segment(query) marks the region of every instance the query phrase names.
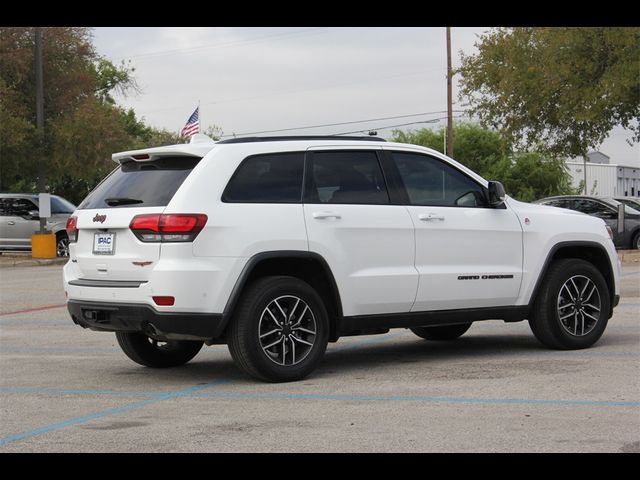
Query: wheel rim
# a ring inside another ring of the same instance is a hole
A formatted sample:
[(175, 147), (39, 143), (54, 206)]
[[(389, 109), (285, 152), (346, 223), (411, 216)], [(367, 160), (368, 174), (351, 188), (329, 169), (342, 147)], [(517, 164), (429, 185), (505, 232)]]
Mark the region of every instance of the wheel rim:
[(601, 317), (601, 310), (602, 306), (600, 294), (598, 289), (594, 282), (586, 276), (577, 275), (568, 279), (563, 285), (560, 290), (557, 301), (557, 311), (560, 324), (567, 333), (578, 337), (587, 335), (595, 328)]
[(61, 238), (57, 243), (57, 256), (60, 257), (68, 257), (69, 253), (69, 243), (68, 239), (64, 238)]
[(287, 295), (276, 298), (270, 302), (261, 314), (258, 331), (260, 345), (265, 355), (273, 362), (279, 365), (288, 366), (299, 364), (308, 356), (315, 344), (317, 333), (316, 321), (313, 312), (307, 303), (299, 297)]

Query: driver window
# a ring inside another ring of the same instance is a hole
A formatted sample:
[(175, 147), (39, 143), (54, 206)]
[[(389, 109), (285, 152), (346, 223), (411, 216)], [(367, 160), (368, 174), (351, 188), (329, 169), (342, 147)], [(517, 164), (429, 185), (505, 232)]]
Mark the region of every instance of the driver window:
[(393, 158), (406, 191), (411, 205), (459, 207), (487, 207), (484, 190), (479, 184), (456, 169), (439, 160), (425, 155), (401, 152), (393, 152)]

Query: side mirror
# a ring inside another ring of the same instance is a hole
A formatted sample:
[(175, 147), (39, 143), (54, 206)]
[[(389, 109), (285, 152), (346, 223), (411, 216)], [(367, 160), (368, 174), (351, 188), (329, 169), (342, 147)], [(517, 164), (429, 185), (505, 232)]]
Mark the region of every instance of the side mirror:
[(489, 199), (489, 205), (494, 208), (499, 207), (503, 204), (506, 197), (504, 186), (499, 182), (494, 181), (490, 181), (488, 185)]
[(618, 210), (617, 221), (617, 232), (622, 234), (625, 230), (625, 205), (621, 203), (620, 205), (619, 203), (617, 210)]

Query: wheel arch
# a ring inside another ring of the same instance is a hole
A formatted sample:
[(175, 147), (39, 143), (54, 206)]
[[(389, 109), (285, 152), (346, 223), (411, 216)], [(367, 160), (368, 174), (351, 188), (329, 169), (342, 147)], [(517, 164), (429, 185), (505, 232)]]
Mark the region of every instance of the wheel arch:
[(532, 308), (551, 264), (558, 259), (569, 258), (575, 258), (584, 260), (594, 265), (603, 275), (609, 291), (611, 310), (609, 313), (610, 317), (613, 313), (615, 293), (615, 279), (612, 266), (610, 262), (608, 254), (605, 247), (595, 242), (578, 241), (574, 242), (562, 242), (553, 246), (546, 258), (529, 301), (529, 307)]
[(270, 251), (257, 254), (249, 259), (239, 276), (234, 286), (224, 309), (220, 333), (221, 335), (225, 333), (240, 298), (246, 286), (256, 279), (273, 275), (286, 275), (301, 279), (313, 287), (323, 300), (329, 317), (330, 327), (330, 341), (337, 341), (337, 329), (338, 319), (342, 317), (342, 305), (338, 288), (332, 272), (325, 259), (317, 253), (306, 251)]

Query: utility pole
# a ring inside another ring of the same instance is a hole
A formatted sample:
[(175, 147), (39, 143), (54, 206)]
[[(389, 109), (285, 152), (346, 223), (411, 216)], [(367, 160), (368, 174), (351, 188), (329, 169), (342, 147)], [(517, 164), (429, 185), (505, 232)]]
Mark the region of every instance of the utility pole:
[(449, 157), (453, 157), (453, 124), (452, 101), (452, 74), (451, 51), (451, 36), (450, 27), (446, 27), (447, 64), (447, 130), (446, 149), (446, 153)]
[[(44, 193), (46, 185), (45, 178), (44, 139), (44, 105), (43, 82), (43, 38), (42, 27), (35, 27), (35, 68), (36, 90), (36, 125), (37, 149), (38, 177), (37, 188), (39, 193)], [(45, 230), (46, 222), (46, 218), (40, 218), (40, 231), (42, 234)]]

